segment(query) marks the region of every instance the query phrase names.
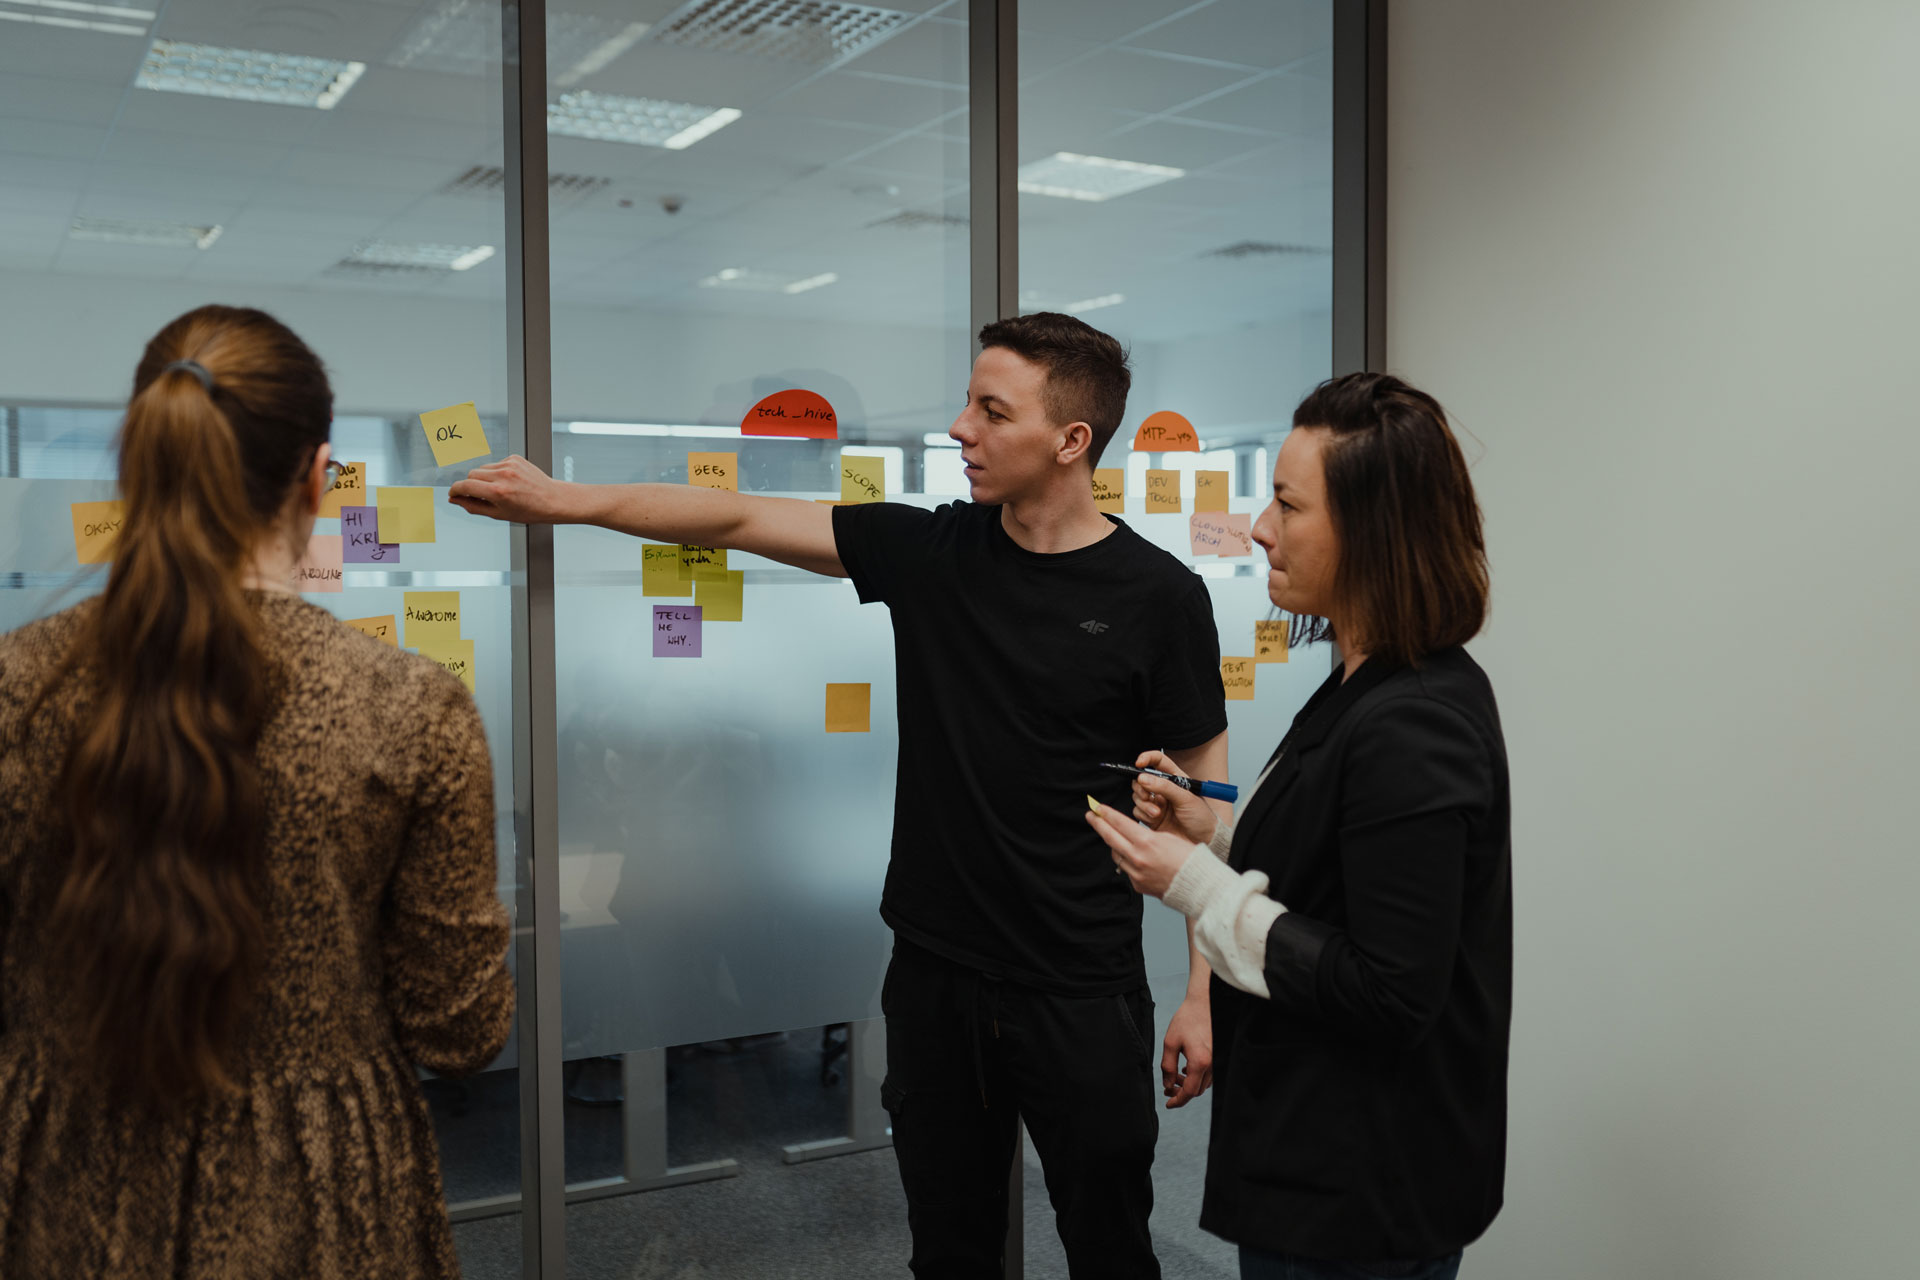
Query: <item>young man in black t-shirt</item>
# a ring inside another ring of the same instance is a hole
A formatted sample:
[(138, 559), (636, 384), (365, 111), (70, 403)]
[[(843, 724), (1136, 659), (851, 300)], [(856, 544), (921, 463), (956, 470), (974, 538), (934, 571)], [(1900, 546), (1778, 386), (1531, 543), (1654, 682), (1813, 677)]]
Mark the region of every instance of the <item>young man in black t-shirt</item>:
[[(594, 486), (557, 483), (519, 457), (479, 468), (453, 487), (450, 500), (475, 513), (530, 523), (590, 523), (657, 540), (737, 548), (853, 581), (862, 601), (887, 603), (895, 627), (900, 747), (892, 853), (880, 910), (897, 938), (882, 994), (889, 1051), (884, 1094), (909, 1207), (918, 1277), (999, 1275), (1017, 1122), (1024, 1118), (1040, 1158), (1073, 1276), (1158, 1277), (1148, 1229), (1154, 1139), (1152, 1017), (1141, 939), (1141, 902), (1081, 817), (1087, 791), (1111, 790), (1113, 776), (1097, 766), (1161, 749), (1189, 776), (1224, 777), (1227, 726), (1209, 594), (1193, 572), (1093, 506), (1090, 470), (1122, 419), (1130, 377), (1120, 344), (1075, 318), (1042, 312), (985, 326), (964, 409), (949, 433), (960, 444), (973, 499), (928, 511), (892, 503), (838, 506), (673, 485)], [(1171, 1022), (1159, 1064), (1168, 1106), (1181, 1106), (1208, 1087), (1212, 1048), (1206, 963), (1192, 955), (1187, 996)]]

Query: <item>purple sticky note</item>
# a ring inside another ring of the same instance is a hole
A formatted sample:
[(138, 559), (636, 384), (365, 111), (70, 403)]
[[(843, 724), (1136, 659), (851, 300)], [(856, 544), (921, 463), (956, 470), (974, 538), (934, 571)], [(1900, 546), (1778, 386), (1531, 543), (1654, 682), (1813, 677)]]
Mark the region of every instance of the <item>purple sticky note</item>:
[(653, 657), (700, 657), (702, 638), (702, 607), (656, 605), (654, 609)]
[(378, 525), (377, 508), (372, 506), (341, 506), (340, 511), (342, 538), (343, 563), (392, 565), (400, 563), (400, 544), (380, 543), (377, 536)]

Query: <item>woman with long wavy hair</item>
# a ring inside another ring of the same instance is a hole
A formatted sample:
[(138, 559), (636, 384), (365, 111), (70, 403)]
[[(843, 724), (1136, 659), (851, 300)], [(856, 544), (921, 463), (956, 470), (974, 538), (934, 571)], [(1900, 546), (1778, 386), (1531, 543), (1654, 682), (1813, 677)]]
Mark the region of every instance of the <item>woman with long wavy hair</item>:
[(457, 1275), (430, 1124), (413, 1069), (477, 1071), (503, 1048), (512, 1012), (507, 920), (495, 894), (492, 777), (477, 709), (458, 681), (430, 662), (366, 638), (295, 595), (291, 579), (329, 481), (331, 393), (322, 364), (292, 331), (261, 311), (205, 306), (166, 325), (143, 353), (118, 446), (124, 518), (102, 595), (0, 638), (0, 1277), (441, 1277)]

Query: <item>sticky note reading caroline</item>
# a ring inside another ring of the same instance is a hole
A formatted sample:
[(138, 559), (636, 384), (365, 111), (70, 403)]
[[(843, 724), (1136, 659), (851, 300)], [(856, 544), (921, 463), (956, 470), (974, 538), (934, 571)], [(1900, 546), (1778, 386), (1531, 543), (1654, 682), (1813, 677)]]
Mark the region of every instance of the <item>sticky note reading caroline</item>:
[(1092, 482), (1093, 495), (1096, 507), (1103, 512), (1124, 513), (1124, 469), (1107, 469), (1103, 468), (1094, 470)]
[(657, 606), (653, 608), (653, 657), (701, 657), (702, 609), (698, 606)]
[(1199, 512), (1227, 512), (1231, 488), (1231, 474), (1225, 471), (1196, 471), (1195, 476), (1195, 510)]
[(1219, 556), (1227, 544), (1229, 536), (1226, 521), (1223, 514), (1197, 511), (1189, 515), (1189, 522), (1191, 553), (1195, 556)]
[(346, 620), (345, 624), (363, 634), (394, 647), (398, 648), (398, 629), (394, 615), (386, 615)]
[(404, 637), (406, 645), (415, 649), (460, 639), (460, 607), (458, 591), (407, 591), (403, 597)]
[(347, 462), (341, 464), (342, 470), (334, 480), (332, 486), (323, 497), (317, 515), (323, 518), (337, 517), (345, 505), (363, 503), (367, 497), (366, 480), (366, 464), (362, 462)]
[(1244, 513), (1229, 513), (1224, 516), (1225, 526), (1221, 556), (1239, 556), (1252, 554), (1254, 547), (1251, 534), (1251, 515)]
[(794, 389), (775, 393), (758, 402), (743, 418), (740, 428), (742, 435), (837, 439), (837, 418), (831, 404), (823, 397), (810, 391)]
[(1200, 451), (1197, 434), (1191, 423), (1180, 414), (1170, 411), (1159, 411), (1148, 416), (1138, 428), (1132, 447), (1136, 451), (1156, 452), (1177, 451)]
[(401, 557), (399, 543), (382, 543), (378, 536), (378, 510), (370, 506), (342, 506), (339, 511), (343, 544), (343, 564), (360, 564), (398, 565)]
[(1146, 512), (1151, 513), (1179, 513), (1182, 509), (1180, 472), (1175, 470), (1150, 469), (1146, 473)]
[(688, 483), (695, 486), (737, 491), (737, 454), (729, 452), (690, 452), (688, 456)]
[(435, 541), (434, 489), (426, 487), (381, 487), (374, 490), (377, 513), (377, 540), (382, 543), (430, 543)]
[(870, 733), (871, 683), (827, 683), (826, 688), (825, 715), (825, 731), (829, 733)]
[(112, 544), (120, 531), (124, 518), (123, 502), (117, 500), (71, 503), (71, 517), (77, 556), (80, 564), (102, 563), (110, 559)]
[(419, 418), (438, 465), (444, 467), (491, 453), (474, 401), (420, 414)]
[(679, 573), (682, 582), (723, 581), (727, 568), (727, 550), (723, 548), (707, 547), (688, 544), (678, 547)]
[(1221, 662), (1221, 674), (1227, 700), (1253, 700), (1255, 681), (1255, 659), (1251, 657), (1222, 657)]
[(719, 580), (713, 581), (695, 578), (695, 603), (702, 608), (704, 621), (743, 621), (744, 571), (723, 571)]
[(1286, 663), (1288, 659), (1288, 624), (1286, 620), (1258, 621), (1254, 624), (1255, 640), (1255, 650), (1254, 659), (1256, 663)]
[(340, 593), (343, 588), (342, 555), (342, 535), (311, 535), (303, 557), (295, 567), (294, 576), (296, 590), (302, 593)]
[(686, 598), (692, 595), (691, 576), (683, 580), (680, 571), (683, 548), (672, 544), (647, 544), (642, 546), (642, 578), (643, 596)]
[(416, 646), (421, 655), (427, 657), (460, 679), (470, 693), (475, 692), (474, 643), (472, 639), (457, 639), (449, 641), (443, 640), (430, 644), (423, 644)]
[(841, 502), (848, 504), (883, 502), (886, 497), (884, 459), (877, 456), (847, 454), (843, 452), (840, 456), (841, 476)]

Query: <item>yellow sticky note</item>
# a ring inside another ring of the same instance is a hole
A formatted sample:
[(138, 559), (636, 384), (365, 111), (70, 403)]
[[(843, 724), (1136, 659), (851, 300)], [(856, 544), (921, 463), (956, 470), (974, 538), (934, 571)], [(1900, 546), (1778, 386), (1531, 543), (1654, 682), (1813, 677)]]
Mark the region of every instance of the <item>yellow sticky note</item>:
[(1095, 506), (1103, 512), (1124, 513), (1124, 469), (1115, 468), (1094, 470), (1092, 484)]
[(418, 652), (436, 663), (459, 678), (471, 694), (476, 688), (474, 665), (474, 642), (470, 639), (452, 639), (417, 645)]
[(394, 615), (386, 615), (346, 620), (345, 624), (363, 634), (394, 647), (398, 648), (398, 629)]
[(870, 733), (871, 683), (827, 683), (826, 688), (825, 713), (825, 731), (829, 733)]
[(1255, 681), (1255, 659), (1251, 657), (1222, 657), (1221, 662), (1221, 673), (1227, 700), (1253, 700)]
[(688, 544), (678, 547), (678, 574), (681, 582), (713, 582), (724, 581), (727, 568), (727, 550), (723, 548), (707, 547)]
[(434, 489), (427, 487), (383, 487), (374, 490), (377, 513), (377, 538), (380, 543), (430, 543), (435, 541), (435, 514)]
[(643, 596), (655, 596), (673, 598), (684, 598), (692, 595), (691, 576), (683, 580), (680, 574), (682, 547), (670, 544), (647, 544), (642, 547)]
[(1200, 512), (1226, 512), (1231, 491), (1231, 473), (1224, 471), (1196, 471), (1195, 476), (1195, 511)]
[(1146, 511), (1150, 513), (1178, 513), (1182, 511), (1180, 472), (1176, 470), (1150, 469), (1146, 473)]
[(856, 455), (843, 452), (840, 456), (841, 476), (841, 502), (855, 504), (886, 501), (885, 483), (884, 459), (878, 456)]
[(403, 597), (403, 613), (405, 621), (405, 641), (409, 648), (460, 640), (460, 604), (458, 591), (406, 591)]
[(688, 483), (695, 486), (737, 491), (737, 454), (729, 452), (690, 452), (688, 456)]
[(744, 571), (724, 571), (724, 579), (717, 581), (695, 579), (695, 604), (702, 608), (702, 622), (743, 621)]
[(1286, 663), (1288, 659), (1288, 624), (1286, 620), (1255, 622), (1255, 663)]
[(491, 452), (474, 401), (420, 414), (419, 418), (438, 465), (442, 467), (484, 456)]
[(80, 564), (102, 563), (110, 558), (112, 545), (124, 522), (124, 507), (120, 500), (71, 503), (71, 517), (77, 556)]
[(343, 462), (341, 472), (334, 480), (332, 486), (323, 496), (317, 515), (323, 518), (339, 518), (343, 506), (365, 506), (366, 492), (366, 464), (362, 462)]

